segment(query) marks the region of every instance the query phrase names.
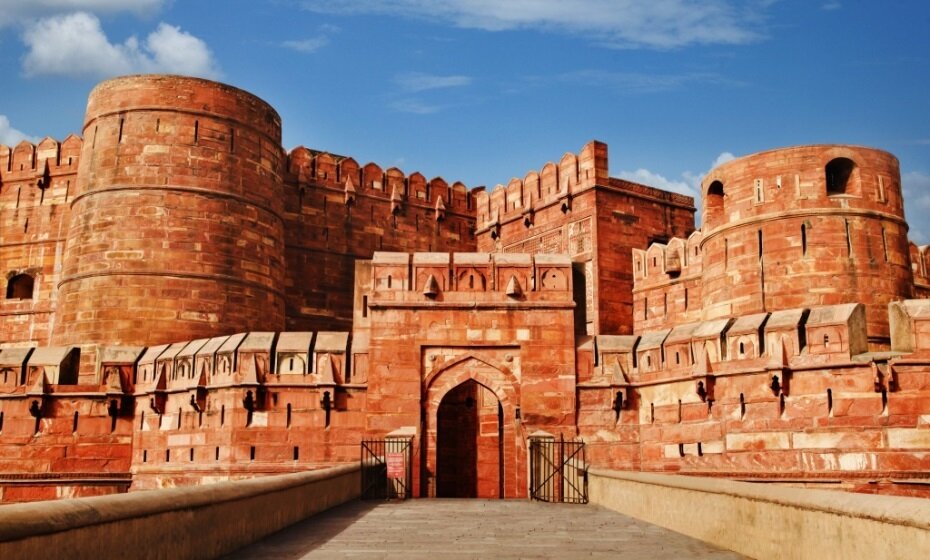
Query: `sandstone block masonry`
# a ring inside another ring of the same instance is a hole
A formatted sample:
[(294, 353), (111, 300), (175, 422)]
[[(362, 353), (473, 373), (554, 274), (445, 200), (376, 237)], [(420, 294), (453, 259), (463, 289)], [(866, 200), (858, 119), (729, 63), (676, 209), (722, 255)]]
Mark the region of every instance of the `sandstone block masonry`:
[(358, 460), (361, 439), (391, 435), (412, 441), (412, 491), (421, 496), (519, 497), (527, 495), (527, 441), (534, 436), (585, 440), (588, 462), (603, 467), (810, 484), (871, 492), (926, 495), (930, 465), (930, 303), (929, 250), (908, 242), (898, 163), (892, 154), (867, 147), (832, 145), (779, 149), (740, 158), (710, 171), (702, 186), (704, 219), (696, 230), (692, 198), (610, 177), (607, 145), (596, 141), (505, 184), (474, 188), (303, 147), (283, 150), (279, 114), (265, 101), (232, 86), (177, 76), (132, 76), (103, 82), (91, 92), (82, 136), (0, 148), (0, 425), (0, 501), (24, 501), (200, 483), (309, 469)]

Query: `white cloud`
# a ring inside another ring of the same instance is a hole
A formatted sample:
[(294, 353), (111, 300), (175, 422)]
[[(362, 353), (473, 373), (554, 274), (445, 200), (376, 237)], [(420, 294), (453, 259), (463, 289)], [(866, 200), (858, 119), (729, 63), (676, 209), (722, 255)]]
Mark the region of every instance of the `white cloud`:
[(340, 33), (341, 29), (337, 26), (329, 24), (323, 24), (318, 27), (318, 35), (298, 40), (288, 40), (282, 42), (278, 45), (304, 54), (311, 54), (316, 52), (330, 43), (330, 36)]
[(3, 0), (3, 4), (0, 10), (0, 27), (16, 23), (22, 23), (32, 19), (79, 11), (99, 13), (111, 13), (128, 12), (144, 15), (153, 13), (167, 4), (169, 0)]
[(416, 99), (401, 99), (390, 103), (390, 107), (395, 111), (421, 115), (433, 114), (438, 112), (443, 109), (441, 106), (430, 104), (428, 104)]
[(416, 72), (412, 72), (395, 76), (395, 83), (400, 86), (403, 90), (410, 92), (420, 92), (429, 90), (468, 86), (472, 83), (472, 78), (468, 76), (458, 75), (450, 75), (446, 76), (434, 75)]
[(103, 77), (131, 73), (172, 73), (208, 77), (214, 77), (220, 74), (212, 54), (203, 40), (163, 22), (141, 43), (133, 36), (120, 43), (112, 43), (105, 34), (97, 17), (91, 13), (79, 12), (66, 15), (47, 18), (28, 24), (23, 34), (28, 51), (23, 60), (23, 69), (27, 76), (50, 75)]
[[(733, 160), (736, 159), (736, 156), (730, 152), (722, 152), (713, 162), (708, 172), (712, 169), (718, 166)], [(706, 171), (702, 176), (706, 175)]]
[(280, 46), (303, 53), (308, 54), (314, 53), (323, 47), (329, 44), (330, 40), (327, 36), (319, 36), (301, 40), (291, 40), (282, 42)]
[(160, 23), (156, 30), (147, 37), (144, 50), (149, 54), (142, 54), (138, 60), (138, 68), (148, 72), (162, 72), (209, 77), (215, 77), (220, 73), (212, 53), (204, 41), (190, 34), (183, 31), (178, 27), (164, 23)]
[(831, 1), (823, 4), (822, 9), (826, 11), (832, 11), (840, 9), (842, 6), (841, 2), (837, 1)]
[(302, 6), (307, 10), (324, 13), (397, 15), (449, 23), (461, 27), (497, 31), (519, 29), (531, 29), (584, 35), (605, 46), (622, 47), (676, 48), (696, 44), (744, 44), (760, 39), (765, 9), (776, 0), (514, 0), (302, 0)]
[(4, 115), (0, 115), (0, 144), (8, 146), (14, 146), (23, 140), (27, 140), (35, 143), (38, 139), (28, 135), (12, 127), (8, 118)]
[(622, 171), (618, 174), (620, 178), (654, 187), (664, 190), (678, 193), (697, 198), (699, 193), (688, 179), (684, 175), (682, 180), (670, 180), (660, 174), (642, 168), (634, 171)]
[(620, 171), (619, 176), (620, 178), (644, 184), (665, 190), (682, 194), (693, 197), (697, 209), (696, 220), (700, 225), (701, 217), (701, 183), (706, 175), (714, 168), (736, 158), (731, 152), (725, 151), (718, 155), (711, 163), (707, 171), (696, 173), (689, 171), (682, 172), (680, 179), (667, 179), (664, 175), (645, 169), (638, 169), (634, 171)]
[[(561, 82), (571, 84), (583, 83), (587, 86), (598, 86), (608, 88), (619, 94), (648, 94), (676, 90), (691, 84), (718, 84), (733, 87), (741, 87), (743, 83), (725, 78), (717, 74), (709, 73), (655, 74), (628, 72), (618, 72), (588, 69), (569, 72), (557, 75), (556, 79)], [(552, 78), (547, 76), (536, 76), (529, 78), (532, 83), (547, 84), (551, 82)]]

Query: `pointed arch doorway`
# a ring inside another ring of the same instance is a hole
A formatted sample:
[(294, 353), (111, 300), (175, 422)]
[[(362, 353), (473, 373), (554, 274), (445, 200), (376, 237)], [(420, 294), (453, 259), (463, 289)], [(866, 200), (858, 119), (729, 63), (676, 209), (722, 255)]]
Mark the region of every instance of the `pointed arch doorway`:
[(434, 364), (424, 377), (424, 427), (422, 443), (422, 464), (421, 495), (441, 497), (526, 498), (526, 450), (521, 437), (519, 402), (519, 378), (507, 366), (510, 349), (495, 352), (465, 353)]
[(437, 412), (436, 497), (471, 498), (499, 498), (504, 496), (503, 407), (492, 391), (473, 380), (467, 380), (448, 392), (441, 401)]

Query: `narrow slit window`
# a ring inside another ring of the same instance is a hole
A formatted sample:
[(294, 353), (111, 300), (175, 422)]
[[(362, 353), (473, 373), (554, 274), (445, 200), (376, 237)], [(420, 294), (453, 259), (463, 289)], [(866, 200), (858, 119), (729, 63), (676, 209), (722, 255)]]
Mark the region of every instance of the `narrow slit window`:
[(887, 231), (883, 226), (882, 231), (882, 242), (884, 258), (885, 262), (889, 261), (888, 247), (887, 240)]
[(807, 228), (806, 224), (801, 224), (801, 236), (802, 256), (807, 256)]
[(844, 219), (847, 250), (847, 257), (853, 257), (852, 248), (850, 230), (850, 225), (848, 220), (845, 220)]
[(758, 254), (759, 261), (763, 261), (763, 248), (764, 250), (763, 241), (763, 234), (761, 228), (757, 232)]

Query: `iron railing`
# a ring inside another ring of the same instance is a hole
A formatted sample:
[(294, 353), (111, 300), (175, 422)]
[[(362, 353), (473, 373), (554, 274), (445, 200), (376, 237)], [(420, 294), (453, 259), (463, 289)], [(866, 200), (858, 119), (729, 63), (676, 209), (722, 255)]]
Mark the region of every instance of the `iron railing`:
[(531, 498), (539, 501), (584, 504), (588, 503), (587, 472), (584, 451), (585, 442), (557, 440), (546, 438), (532, 438), (530, 442), (530, 490)]
[(406, 499), (412, 497), (412, 473), (411, 469), (412, 449), (411, 439), (395, 438), (389, 439), (367, 440), (361, 441), (361, 499), (377, 500)]

